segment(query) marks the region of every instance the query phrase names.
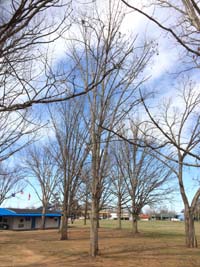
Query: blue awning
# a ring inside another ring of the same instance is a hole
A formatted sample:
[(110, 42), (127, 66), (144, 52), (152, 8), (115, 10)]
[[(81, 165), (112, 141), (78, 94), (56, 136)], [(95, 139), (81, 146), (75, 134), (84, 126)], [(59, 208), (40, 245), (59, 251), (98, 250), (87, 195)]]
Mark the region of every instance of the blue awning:
[[(36, 214), (30, 213), (31, 214), (27, 213), (23, 213), (19, 214), (15, 213), (16, 214), (9, 215), (7, 216), (14, 217), (41, 217), (42, 215), (42, 213), (34, 213)], [(61, 217), (61, 214), (54, 214), (50, 213), (52, 214), (45, 214), (45, 217)]]
[(0, 208), (0, 216), (9, 216), (16, 215), (16, 213), (15, 212), (8, 209), (2, 208)]

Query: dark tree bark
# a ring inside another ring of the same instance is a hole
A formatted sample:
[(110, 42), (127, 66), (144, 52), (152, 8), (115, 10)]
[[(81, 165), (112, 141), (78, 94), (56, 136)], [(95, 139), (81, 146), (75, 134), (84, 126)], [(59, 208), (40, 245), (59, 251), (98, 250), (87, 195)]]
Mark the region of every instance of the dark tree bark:
[(118, 207), (117, 211), (118, 223), (118, 228), (121, 229), (122, 227), (121, 217), (122, 211), (122, 207), (121, 198), (119, 195), (118, 200)]
[(45, 217), (46, 212), (46, 208), (44, 205), (42, 208), (42, 214), (41, 221), (41, 225), (40, 229), (43, 230), (45, 229), (45, 223), (46, 215)]
[(132, 230), (133, 234), (137, 234), (138, 232), (138, 215), (133, 214), (132, 217)]

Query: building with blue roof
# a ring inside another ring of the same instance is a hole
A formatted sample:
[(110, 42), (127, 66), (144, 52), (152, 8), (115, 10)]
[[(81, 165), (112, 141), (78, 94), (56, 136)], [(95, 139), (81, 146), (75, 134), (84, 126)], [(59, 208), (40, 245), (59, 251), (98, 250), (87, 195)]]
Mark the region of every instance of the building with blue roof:
[[(0, 208), (0, 227), (1, 229), (22, 230), (27, 230), (40, 229), (41, 227), (43, 214), (42, 213), (42, 209), (22, 209), (4, 208)], [(44, 213), (45, 219), (45, 229), (59, 228), (60, 224), (61, 217), (61, 213), (59, 211), (47, 210), (45, 214)]]

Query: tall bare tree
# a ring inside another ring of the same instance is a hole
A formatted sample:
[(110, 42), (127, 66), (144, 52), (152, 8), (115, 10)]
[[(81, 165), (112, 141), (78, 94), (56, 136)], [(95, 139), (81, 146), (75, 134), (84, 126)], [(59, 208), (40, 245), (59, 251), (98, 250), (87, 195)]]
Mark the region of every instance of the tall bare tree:
[[(100, 203), (103, 191), (103, 187), (105, 179), (109, 174), (108, 169), (109, 160), (108, 159), (109, 141), (113, 138), (111, 134), (104, 131), (101, 126), (103, 124), (108, 127), (113, 128), (118, 120), (133, 106), (138, 103), (136, 94), (138, 86), (144, 82), (141, 73), (144, 69), (151, 56), (151, 49), (148, 43), (141, 44), (137, 43), (136, 38), (129, 38), (120, 32), (123, 21), (124, 15), (120, 2), (116, 1), (108, 1), (107, 12), (103, 13), (97, 7), (95, 2), (92, 7), (92, 12), (84, 13), (84, 15), (78, 14), (79, 31), (77, 31), (77, 35), (72, 37), (76, 42), (71, 45), (71, 58), (77, 68), (74, 74), (74, 84), (79, 88), (86, 88), (94, 79), (97, 85), (88, 95), (88, 117), (90, 117), (90, 137), (92, 184), (91, 227), (90, 236), (91, 240), (90, 247), (90, 254), (95, 257), (98, 253), (98, 223)], [(131, 106), (127, 107), (126, 102), (131, 98)], [(105, 74), (111, 69), (111, 65), (115, 68), (105, 77)]]
[(61, 185), (60, 189), (62, 193), (63, 201), (61, 229), (61, 240), (65, 240), (68, 239), (68, 220), (71, 213), (71, 209), (76, 198), (76, 194), (81, 182), (81, 172), (88, 154), (87, 140), (88, 136), (88, 131), (84, 123), (83, 119), (84, 101), (80, 101), (79, 103), (75, 101), (70, 101), (67, 103), (62, 103), (55, 105), (53, 111), (51, 108), (50, 113), (52, 126), (55, 136), (55, 140), (51, 146), (51, 151), (52, 155), (56, 162), (61, 174)]
[[(187, 170), (187, 166), (194, 167), (200, 167), (199, 163), (200, 159), (199, 155), (200, 133), (200, 118), (199, 114), (200, 102), (200, 97), (199, 90), (195, 88), (194, 84), (189, 81), (183, 83), (183, 88), (177, 92), (175, 99), (176, 103), (180, 103), (179, 108), (171, 99), (164, 104), (157, 116), (153, 113), (144, 101), (144, 106), (152, 124), (155, 128), (158, 134), (154, 133), (154, 138), (161, 141), (159, 145), (165, 148), (162, 153), (156, 150), (156, 146), (152, 147), (155, 152), (172, 171), (176, 176), (178, 181), (180, 193), (184, 204), (185, 224), (186, 246), (189, 247), (197, 247), (197, 242), (195, 233), (194, 218), (194, 214), (197, 203), (200, 196), (200, 188), (197, 189), (190, 203), (187, 192), (187, 186), (183, 180)], [(175, 166), (167, 163), (171, 161)]]

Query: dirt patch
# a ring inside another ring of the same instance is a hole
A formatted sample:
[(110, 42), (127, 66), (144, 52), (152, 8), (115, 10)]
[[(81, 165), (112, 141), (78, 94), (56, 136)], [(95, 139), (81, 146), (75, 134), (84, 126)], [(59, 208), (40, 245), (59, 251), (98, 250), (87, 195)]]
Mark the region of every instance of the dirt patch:
[(100, 256), (93, 260), (89, 255), (89, 228), (84, 228), (77, 226), (70, 228), (69, 235), (69, 240), (65, 241), (59, 241), (59, 232), (55, 230), (16, 232), (6, 231), (0, 232), (0, 266), (7, 267), (7, 266), (36, 267), (69, 267), (111, 267), (115, 266), (119, 267), (123, 266), (130, 267), (136, 266), (145, 267), (200, 267), (200, 256), (199, 249), (187, 249), (184, 245), (184, 235), (180, 232), (180, 228), (176, 224), (170, 226), (166, 224), (160, 228), (152, 226), (151, 229), (150, 224), (145, 226), (141, 230), (141, 235), (133, 236), (129, 229), (119, 230), (108, 228), (100, 228), (99, 233)]

